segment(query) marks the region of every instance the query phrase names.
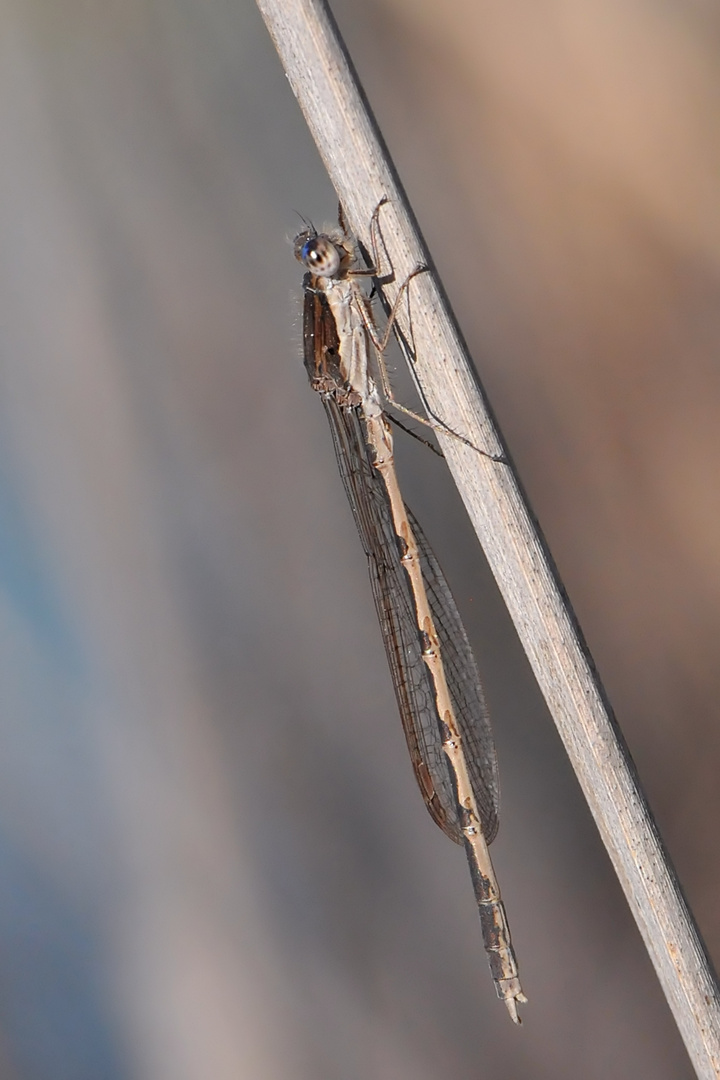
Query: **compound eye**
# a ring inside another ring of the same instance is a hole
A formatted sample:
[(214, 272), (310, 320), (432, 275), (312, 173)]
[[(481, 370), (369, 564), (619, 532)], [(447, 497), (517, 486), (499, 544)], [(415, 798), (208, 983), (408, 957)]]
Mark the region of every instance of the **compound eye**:
[(331, 278), (337, 275), (341, 264), (341, 256), (336, 246), (327, 236), (317, 235), (307, 240), (300, 249), (299, 256), (300, 261), (316, 276), (327, 277)]

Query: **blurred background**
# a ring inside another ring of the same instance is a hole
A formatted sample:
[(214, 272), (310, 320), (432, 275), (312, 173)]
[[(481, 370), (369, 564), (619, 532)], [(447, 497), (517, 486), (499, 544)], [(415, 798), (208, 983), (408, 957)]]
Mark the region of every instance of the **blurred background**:
[[(493, 711), (503, 787), (501, 830), (493, 850), (528, 998), (522, 1030), (513, 1029), (490, 983), (464, 857), (433, 825), (413, 784), (358, 540), (337, 472), (322, 408), (308, 387), (300, 356), (301, 273), (289, 244), (302, 215), (332, 222), (337, 204), (257, 11), (249, 0), (3, 0), (0, 16), (0, 1080), (353, 1080), (687, 1078), (692, 1072), (634, 924), (442, 462), (406, 439), (398, 452), (405, 486), (452, 584), (479, 657)], [(720, 691), (720, 214), (720, 13), (701, 0), (612, 1), (335, 0), (332, 6), (451, 299), (482, 379), (583, 627), (710, 953), (719, 956)]]

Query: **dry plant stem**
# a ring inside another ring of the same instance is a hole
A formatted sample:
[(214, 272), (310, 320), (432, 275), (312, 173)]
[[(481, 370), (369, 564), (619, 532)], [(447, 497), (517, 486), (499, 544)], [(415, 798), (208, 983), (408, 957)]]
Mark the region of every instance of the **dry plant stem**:
[[(442, 448), (609, 853), (697, 1073), (704, 1080), (720, 1076), (720, 997), (709, 962), (637, 781), (632, 764), (561, 586), (510, 467), (478, 454), (463, 443), (439, 433)], [(391, 306), (399, 285), (418, 265), (430, 263), (406, 201), (351, 68), (333, 20), (323, 0), (257, 0), (260, 9), (353, 231), (366, 248), (371, 249), (370, 222), (378, 204), (387, 198), (379, 217), (382, 243), (394, 272), (394, 280), (382, 286)], [(432, 273), (423, 273), (412, 281), (412, 340), (416, 357), (415, 372), (432, 412), (474, 444), (497, 456), (502, 447), (471, 369), (462, 340)], [(400, 330), (409, 335), (405, 303), (396, 313)]]

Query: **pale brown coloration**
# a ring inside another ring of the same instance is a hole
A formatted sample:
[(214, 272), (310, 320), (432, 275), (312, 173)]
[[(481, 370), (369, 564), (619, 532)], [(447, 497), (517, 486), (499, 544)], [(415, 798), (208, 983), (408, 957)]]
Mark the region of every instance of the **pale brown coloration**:
[(437, 635), (422, 579), (418, 550), (398, 485), (392, 450), (392, 436), (387, 420), (382, 415), (369, 419), (367, 426), (369, 441), (375, 452), (375, 465), (383, 477), (390, 501), (396, 534), (404, 539), (407, 548), (401, 560), (411, 580), (416, 605), (418, 626), (422, 627), (428, 643), (423, 652), (423, 657), (432, 675), (438, 712), (447, 730), (443, 745), (455, 777), (458, 801), (468, 815), (463, 832), (480, 910), (483, 935), (499, 997), (504, 1001), (514, 1024), (519, 1022), (517, 1004), (527, 1001), (520, 984), (516, 960), (511, 946), (509, 929), (498, 885), (482, 827), (448, 688)]
[[(435, 565), (434, 581), (448, 601), (433, 613), (425, 583), (429, 566), (422, 568), (418, 540), (423, 537), (416, 522), (414, 529), (400, 491), (394, 460), (392, 432), (371, 371), (370, 342), (375, 347), (375, 366), (385, 372), (384, 339), (380, 337), (366, 296), (359, 281), (379, 268), (365, 269), (354, 256), (358, 246), (347, 232), (341, 207), (339, 232), (318, 234), (313, 228), (296, 236), (293, 252), (306, 269), (304, 327), (305, 364), (313, 389), (321, 395), (331, 427), (341, 474), (368, 560), (375, 601), (413, 767), (427, 807), (437, 824), (453, 839), (464, 844), (480, 916), (483, 939), (498, 997), (503, 1000), (515, 1025), (521, 1023), (516, 1005), (528, 1001), (521, 987), (507, 919), (487, 846), (496, 833), (498, 801), (497, 765), (488, 715), (476, 665), (449, 588), (424, 538), (425, 562)], [(446, 669), (452, 655), (456, 661), (462, 652), (465, 659), (455, 673), (456, 705), (451, 694)], [(381, 498), (365, 472), (370, 461), (369, 474), (379, 474), (383, 481)], [(398, 621), (406, 605), (411, 611), (408, 637)], [(410, 688), (417, 676), (426, 689), (417, 698)], [(438, 741), (447, 765), (435, 760)], [(417, 670), (425, 667), (430, 675), (429, 685)], [(438, 629), (445, 633), (446, 647), (441, 648)], [(374, 235), (378, 216), (374, 212), (371, 231)], [(398, 305), (392, 307), (390, 329)], [(477, 786), (472, 786), (471, 761)]]

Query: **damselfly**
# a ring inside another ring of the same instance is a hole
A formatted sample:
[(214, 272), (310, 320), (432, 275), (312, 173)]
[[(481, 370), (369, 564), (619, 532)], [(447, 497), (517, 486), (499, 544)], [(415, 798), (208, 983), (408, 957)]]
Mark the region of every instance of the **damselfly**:
[(361, 281), (377, 271), (361, 266), (356, 245), (341, 219), (341, 229), (322, 234), (309, 227), (295, 238), (295, 254), (308, 271), (304, 281), (304, 359), (312, 387), (320, 394), (328, 418), (340, 471), (368, 562), (372, 589), (409, 751), (419, 787), (432, 818), (453, 841), (464, 844), (479, 911), (483, 938), (498, 996), (504, 1001), (514, 1022), (519, 1023), (517, 1004), (527, 1001), (521, 988), (505, 912), (487, 846), (497, 834), (499, 791), (496, 754), (489, 718), (475, 660), (449, 587), (416, 519), (403, 503), (394, 463), (392, 433), (371, 368), (372, 344), (384, 387), (388, 384), (376, 325)]

